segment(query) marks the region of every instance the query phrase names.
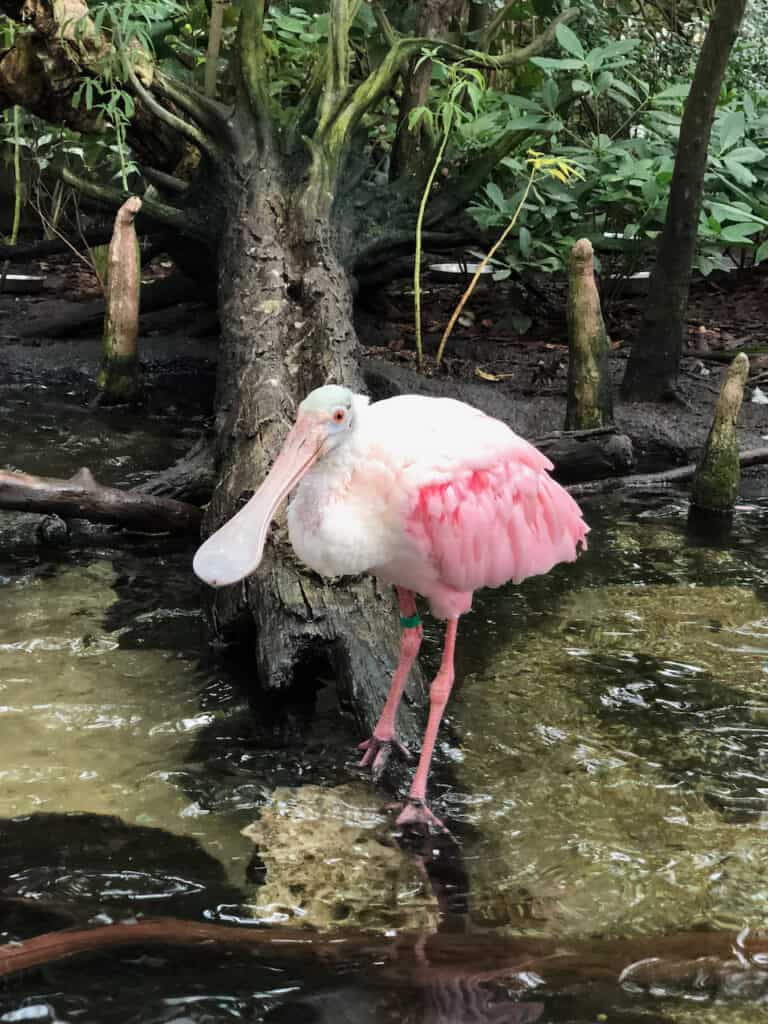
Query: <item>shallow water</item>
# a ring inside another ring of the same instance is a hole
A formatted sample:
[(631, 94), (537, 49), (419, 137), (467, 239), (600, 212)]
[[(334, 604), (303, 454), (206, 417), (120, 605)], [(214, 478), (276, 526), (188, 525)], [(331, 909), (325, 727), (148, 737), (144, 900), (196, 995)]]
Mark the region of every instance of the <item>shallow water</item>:
[[(435, 806), (457, 836), (415, 850), (397, 844), (386, 789), (372, 787), (353, 765), (354, 730), (338, 711), (332, 685), (325, 686), (308, 739), (285, 722), (276, 745), (228, 671), (210, 657), (188, 550), (66, 552), (37, 545), (34, 516), (0, 517), (0, 839), (0, 936), (5, 942), (58, 928), (161, 915), (200, 921), (244, 922), (317, 929), (362, 928), (379, 937), (405, 930), (466, 932), (468, 966), (437, 976), (434, 962), (411, 949), (393, 971), (390, 954), (361, 949), (332, 965), (313, 956), (212, 947), (203, 952), (160, 945), (93, 954), (9, 980), (0, 992), (0, 1021), (445, 1021), (763, 1021), (768, 983), (761, 967), (698, 982), (616, 986), (587, 973), (576, 984), (519, 968), (478, 980), (488, 938), (500, 948), (520, 937), (584, 944), (598, 938), (619, 942), (704, 929), (768, 927), (765, 845), (768, 834), (768, 556), (764, 547), (768, 501), (745, 502), (730, 539), (715, 546), (687, 536), (683, 498), (643, 498), (588, 509), (591, 548), (578, 563), (526, 584), (480, 595), (460, 628), (457, 687), (445, 721), (432, 786)], [(16, 400), (3, 410), (18, 421), (5, 461), (24, 470), (64, 476), (86, 462), (106, 482), (135, 483), (186, 448), (188, 423), (35, 409)], [(435, 657), (440, 630), (430, 629), (427, 652)]]

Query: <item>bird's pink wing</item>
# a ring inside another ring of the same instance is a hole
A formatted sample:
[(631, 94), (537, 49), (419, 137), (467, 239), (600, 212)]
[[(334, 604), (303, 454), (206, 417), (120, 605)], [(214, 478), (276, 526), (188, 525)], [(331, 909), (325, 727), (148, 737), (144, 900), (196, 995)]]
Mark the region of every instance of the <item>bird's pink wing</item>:
[(444, 468), (433, 481), (423, 483), (415, 493), (406, 530), (432, 562), (443, 585), (464, 593), (486, 586), (495, 587), (509, 580), (517, 583), (530, 576), (548, 572), (557, 562), (574, 560), (588, 530), (576, 501), (548, 475), (552, 464), (539, 451), (498, 422), (486, 417), (486, 458), (479, 454), (467, 462), (455, 464), (448, 480)]

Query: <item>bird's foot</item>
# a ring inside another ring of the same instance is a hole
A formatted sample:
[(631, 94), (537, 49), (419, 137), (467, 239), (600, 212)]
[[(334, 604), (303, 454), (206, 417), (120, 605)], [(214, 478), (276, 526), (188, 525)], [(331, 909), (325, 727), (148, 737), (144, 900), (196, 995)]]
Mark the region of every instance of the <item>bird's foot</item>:
[(400, 827), (422, 831), (428, 833), (431, 827), (443, 832), (450, 832), (444, 824), (430, 809), (424, 800), (408, 796), (404, 807), (396, 819), (396, 825)]
[(406, 761), (410, 760), (410, 753), (406, 747), (393, 737), (386, 739), (379, 738), (374, 734), (371, 738), (359, 744), (358, 748), (365, 752), (358, 763), (359, 767), (371, 766), (372, 776), (376, 782), (380, 778), (388, 762), (393, 750)]

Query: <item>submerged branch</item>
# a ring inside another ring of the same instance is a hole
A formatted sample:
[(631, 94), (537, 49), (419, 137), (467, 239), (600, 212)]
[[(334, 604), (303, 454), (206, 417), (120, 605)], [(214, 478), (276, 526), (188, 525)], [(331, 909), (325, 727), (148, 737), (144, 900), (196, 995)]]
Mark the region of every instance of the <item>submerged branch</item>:
[(166, 532), (184, 532), (200, 530), (201, 509), (185, 503), (144, 493), (122, 490), (98, 484), (88, 469), (82, 469), (69, 480), (40, 477), (0, 470), (0, 509), (37, 513), (47, 515), (54, 514), (66, 519), (70, 518), (85, 519), (95, 522), (117, 523), (130, 528)]
[[(621, 488), (648, 489), (667, 486), (690, 479), (695, 475), (697, 464), (691, 464), (657, 473), (629, 475), (571, 485), (567, 489), (575, 496), (589, 495)], [(739, 465), (745, 467), (768, 463), (768, 448), (747, 449), (739, 453)]]
[(314, 961), (326, 966), (355, 959), (378, 962), (377, 973), (383, 983), (405, 984), (439, 995), (440, 986), (451, 986), (451, 1005), (455, 1005), (458, 983), (464, 983), (470, 1001), (483, 983), (516, 979), (522, 972), (539, 974), (547, 985), (561, 989), (599, 979), (601, 985), (631, 985), (646, 991), (662, 985), (690, 986), (692, 990), (725, 988), (736, 978), (749, 981), (750, 996), (766, 987), (765, 957), (768, 952), (768, 937), (763, 931), (746, 929), (738, 935), (727, 931), (695, 931), (644, 937), (569, 942), (561, 938), (474, 936), (447, 932), (386, 935), (349, 930), (315, 933), (303, 928), (227, 926), (173, 918), (159, 918), (80, 929), (67, 929), (0, 946), (0, 978), (86, 953), (129, 946), (145, 949), (154, 945), (190, 947), (203, 945), (216, 955), (241, 947), (274, 962)]

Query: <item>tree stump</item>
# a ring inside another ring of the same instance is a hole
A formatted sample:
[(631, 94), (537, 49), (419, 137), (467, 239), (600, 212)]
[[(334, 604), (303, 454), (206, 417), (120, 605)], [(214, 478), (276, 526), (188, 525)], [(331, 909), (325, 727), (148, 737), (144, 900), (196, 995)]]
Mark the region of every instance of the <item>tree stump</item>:
[(571, 250), (569, 268), (569, 293), (567, 310), (569, 341), (568, 393), (565, 430), (586, 430), (609, 426), (613, 421), (613, 410), (609, 359), (610, 347), (602, 316), (599, 293), (595, 282), (592, 244), (586, 239), (580, 239)]
[(110, 403), (135, 402), (141, 398), (143, 390), (143, 374), (138, 355), (138, 331), (140, 276), (137, 239), (133, 220), (143, 204), (139, 197), (131, 196), (120, 208), (115, 218), (113, 234), (109, 247), (102, 362), (97, 381), (102, 401)]
[(739, 453), (736, 432), (736, 423), (740, 410), (749, 369), (749, 359), (744, 353), (738, 353), (728, 369), (716, 407), (713, 421), (702, 457), (696, 470), (691, 491), (691, 512), (698, 511), (720, 515), (730, 515), (737, 497), (740, 480)]

